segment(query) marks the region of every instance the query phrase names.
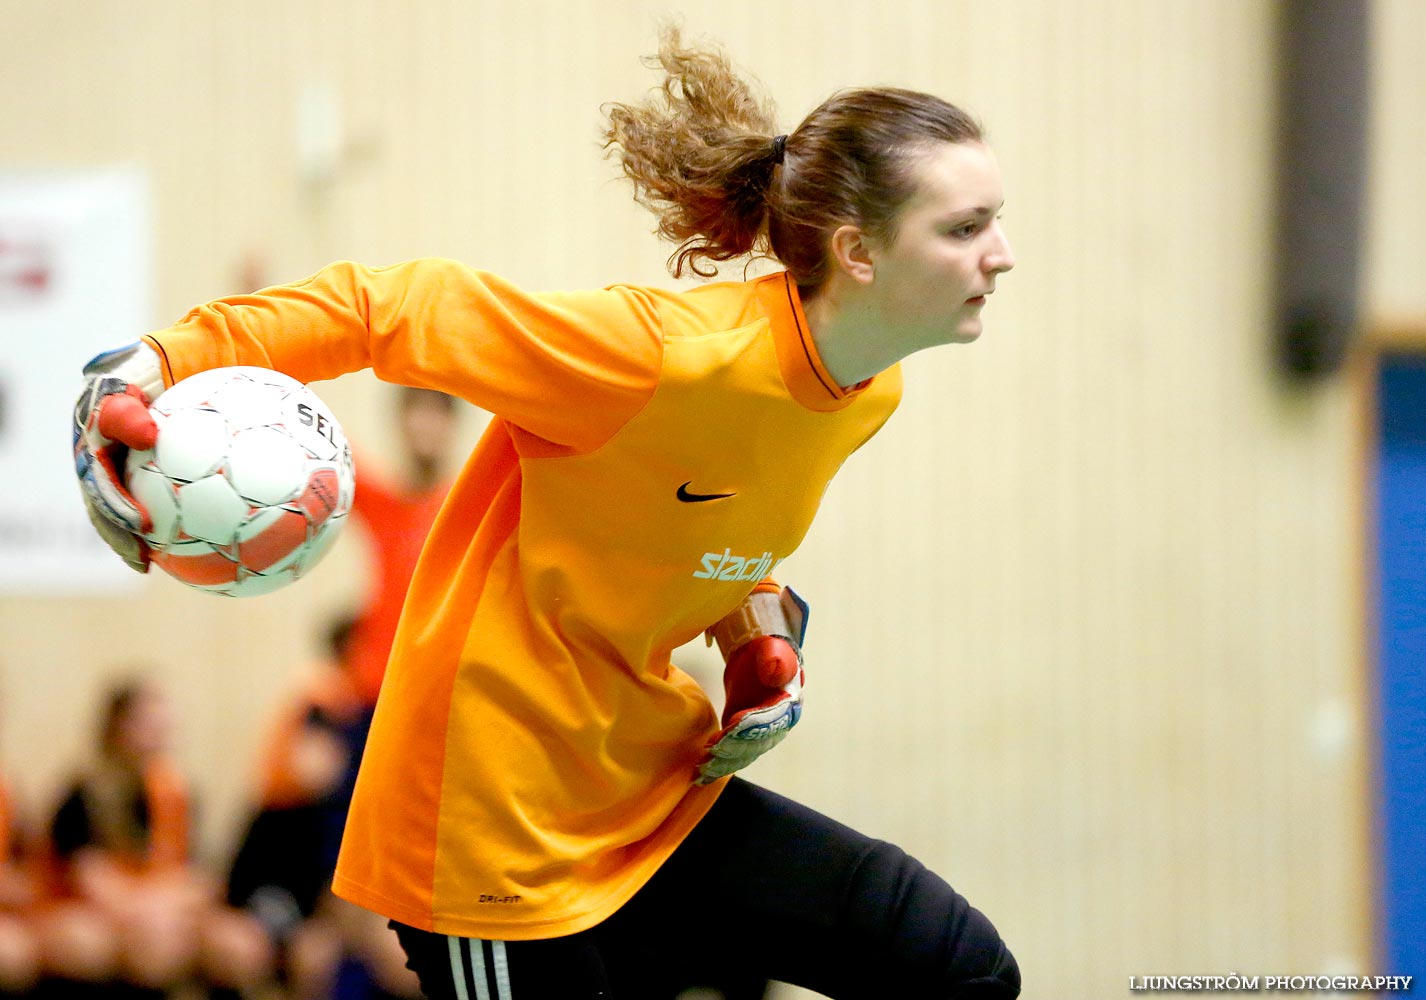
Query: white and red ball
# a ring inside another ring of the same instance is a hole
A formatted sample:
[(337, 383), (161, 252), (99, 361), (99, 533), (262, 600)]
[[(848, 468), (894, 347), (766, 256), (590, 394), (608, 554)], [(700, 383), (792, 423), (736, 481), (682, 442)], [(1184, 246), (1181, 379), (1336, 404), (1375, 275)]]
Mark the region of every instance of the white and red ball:
[(303, 384), (279, 372), (253, 367), (226, 367), (198, 373), (171, 386), (149, 407), (159, 429), (154, 449), (129, 452), (125, 474), (130, 491), (151, 516), (152, 529), (145, 534), (154, 564), (187, 585), (206, 592), (243, 597), (266, 593), (287, 585), (311, 569), (333, 545), (351, 508), (355, 489), (353, 458), (339, 423), (321, 400)]

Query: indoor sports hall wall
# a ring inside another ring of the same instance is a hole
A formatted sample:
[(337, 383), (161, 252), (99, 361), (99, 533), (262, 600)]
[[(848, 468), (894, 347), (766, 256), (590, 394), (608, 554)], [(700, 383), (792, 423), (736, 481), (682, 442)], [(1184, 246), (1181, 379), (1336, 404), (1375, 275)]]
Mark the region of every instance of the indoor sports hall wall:
[[(600, 102), (637, 97), (655, 78), (638, 60), (653, 47), (658, 16), (678, 12), (693, 35), (711, 34), (767, 86), (787, 127), (838, 86), (891, 83), (939, 92), (983, 117), (1006, 174), (1006, 226), (1020, 259), (989, 305), (983, 340), (910, 359), (903, 409), (835, 481), (807, 543), (778, 573), (812, 601), (807, 706), (801, 728), (751, 776), (918, 854), (992, 916), (1020, 958), (1030, 998), (1120, 996), (1132, 975), (1407, 972), (1373, 966), (1369, 676), (1359, 541), (1354, 409), (1345, 381), (1289, 388), (1269, 368), (1273, 9), (1267, 0), (1089, 0), (668, 3), (273, 0), (234, 4), (9, 1), (0, 6), (0, 168), (138, 165), (148, 173), (154, 207), (155, 327), (209, 298), (307, 274), (335, 257), (382, 263), (422, 255), (452, 255), (535, 288), (669, 281), (651, 223), (596, 147)], [(136, 597), (79, 602), (0, 596), (0, 763), (39, 807), (84, 744), (103, 677), (146, 662), (179, 706), (182, 762), (203, 790), (206, 850), (220, 859), (242, 810), (251, 755), (268, 712), (311, 664), (325, 618), (359, 597), (363, 547), (355, 531), (324, 567), (292, 591), (247, 603), (217, 601), (156, 577)], [(1378, 0), (1369, 307), (1425, 314), (1426, 12), (1413, 0)], [(388, 396), (364, 374), (317, 386), (359, 444), (388, 449)], [(702, 677), (717, 676), (706, 650), (687, 648), (679, 659)], [(92, 345), (108, 346), (100, 308)]]

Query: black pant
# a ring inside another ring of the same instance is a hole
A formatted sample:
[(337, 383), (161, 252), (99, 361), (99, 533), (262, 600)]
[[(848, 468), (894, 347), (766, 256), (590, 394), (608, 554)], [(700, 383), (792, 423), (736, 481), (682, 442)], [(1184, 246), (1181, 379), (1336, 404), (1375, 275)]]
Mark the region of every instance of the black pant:
[[(392, 923), (429, 1000), (587, 1000), (671, 1000), (682, 988), (732, 977), (764, 977), (809, 988), (836, 1000), (997, 1000), (1019, 996), (1019, 969), (990, 922), (936, 875), (896, 847), (862, 835), (784, 797), (734, 777), (708, 815), (647, 884), (613, 916), (589, 930), (562, 938), (505, 942), (454, 939)], [(462, 991), (454, 988), (453, 969), (465, 978)]]

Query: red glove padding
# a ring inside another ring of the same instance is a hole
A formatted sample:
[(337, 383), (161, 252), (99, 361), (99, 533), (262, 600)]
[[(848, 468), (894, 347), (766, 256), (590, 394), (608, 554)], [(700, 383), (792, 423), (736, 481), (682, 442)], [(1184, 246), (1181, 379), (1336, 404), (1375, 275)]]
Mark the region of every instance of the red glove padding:
[(804, 674), (799, 648), (786, 638), (773, 635), (763, 635), (752, 639), (737, 649), (728, 660), (724, 674), (726, 701), (722, 719), (724, 728), (707, 743), (707, 754), (699, 766), (697, 784), (707, 784), (740, 770), (777, 745), (800, 720)]

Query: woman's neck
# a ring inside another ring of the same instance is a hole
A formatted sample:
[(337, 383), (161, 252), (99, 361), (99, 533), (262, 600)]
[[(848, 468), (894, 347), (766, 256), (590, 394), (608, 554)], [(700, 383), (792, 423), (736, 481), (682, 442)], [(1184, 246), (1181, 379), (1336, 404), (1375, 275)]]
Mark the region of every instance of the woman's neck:
[(842, 388), (850, 388), (880, 373), (898, 362), (909, 352), (900, 350), (898, 340), (872, 310), (854, 296), (844, 296), (830, 286), (803, 300), (803, 308), (818, 355), (825, 369)]
[(441, 467), (435, 459), (420, 457), (413, 457), (408, 466), (409, 474), (407, 482), (408, 489), (414, 493), (425, 492), (435, 487), (441, 478)]

